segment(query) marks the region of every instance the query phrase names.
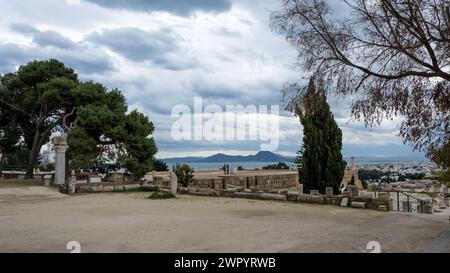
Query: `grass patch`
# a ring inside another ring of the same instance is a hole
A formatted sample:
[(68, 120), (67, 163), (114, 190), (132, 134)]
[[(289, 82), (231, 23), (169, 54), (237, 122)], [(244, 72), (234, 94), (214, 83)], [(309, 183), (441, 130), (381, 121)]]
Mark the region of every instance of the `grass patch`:
[(176, 196), (174, 194), (165, 192), (154, 192), (154, 193), (147, 197), (146, 199), (154, 200), (171, 199), (176, 198)]

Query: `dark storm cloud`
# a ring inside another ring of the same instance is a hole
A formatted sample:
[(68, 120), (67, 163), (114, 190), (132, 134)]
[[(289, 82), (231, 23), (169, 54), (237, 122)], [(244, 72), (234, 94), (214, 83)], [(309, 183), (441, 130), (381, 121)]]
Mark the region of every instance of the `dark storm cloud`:
[(73, 41), (66, 37), (55, 31), (49, 30), (45, 31), (41, 31), (29, 25), (22, 23), (14, 23), (10, 25), (11, 30), (15, 31), (15, 32), (30, 36), (32, 37), (34, 43), (42, 47), (50, 46), (57, 47), (63, 49), (70, 49), (75, 47), (77, 45)]
[(128, 59), (138, 62), (151, 61), (155, 64), (161, 66), (166, 67), (171, 70), (177, 70), (180, 68), (168, 60), (168, 54), (175, 53), (180, 49), (178, 45), (183, 39), (170, 29), (162, 29), (155, 31), (147, 31), (137, 28), (126, 27), (126, 28), (105, 29), (100, 32), (94, 32), (86, 38), (86, 41), (92, 42), (104, 46)]
[(10, 28), (12, 31), (24, 34), (34, 34), (38, 32), (39, 32), (39, 30), (32, 26), (24, 23), (11, 23), (10, 26)]
[(175, 14), (185, 16), (189, 15), (194, 12), (199, 10), (213, 12), (221, 12), (229, 10), (231, 6), (231, 0), (150, 0), (152, 1), (146, 0), (85, 0), (107, 8), (122, 9), (145, 12), (160, 11), (166, 11)]
[[(185, 70), (196, 66), (198, 62), (194, 59), (190, 59), (185, 56), (182, 60), (176, 57), (180, 49), (180, 45), (183, 41), (182, 37), (169, 28), (163, 28), (153, 31), (148, 31), (137, 28), (129, 27), (105, 29), (91, 33), (82, 41), (77, 43), (55, 31), (51, 30), (42, 31), (27, 24), (21, 23), (10, 24), (10, 29), (15, 32), (30, 37), (35, 45), (40, 48), (52, 47), (60, 49), (64, 51), (72, 51), (72, 55), (78, 52), (84, 54), (82, 49), (91, 46), (97, 46), (97, 51), (99, 45), (107, 48), (132, 61), (139, 62), (151, 61), (155, 65), (161, 68), (169, 70), (178, 71)], [(92, 63), (92, 69), (86, 66), (92, 74), (94, 68), (104, 69), (102, 62), (99, 64)], [(82, 56), (72, 56), (72, 60), (84, 57)]]
[(75, 47), (77, 45), (73, 41), (68, 38), (63, 36), (57, 32), (49, 30), (50, 31), (46, 31), (40, 32), (34, 35), (33, 42), (34, 42), (39, 45), (44, 47), (47, 46), (52, 46), (57, 47), (63, 49), (70, 49)]
[(100, 74), (105, 72), (114, 70), (113, 65), (106, 54), (92, 52), (88, 49), (78, 49), (73, 51), (65, 50), (56, 50), (53, 48), (45, 48), (37, 46), (24, 46), (12, 43), (7, 43), (5, 44), (0, 44), (0, 73), (15, 72), (17, 65), (23, 65), (31, 61), (36, 60), (57, 59), (63, 62), (68, 66), (75, 69), (77, 73), (84, 74)]

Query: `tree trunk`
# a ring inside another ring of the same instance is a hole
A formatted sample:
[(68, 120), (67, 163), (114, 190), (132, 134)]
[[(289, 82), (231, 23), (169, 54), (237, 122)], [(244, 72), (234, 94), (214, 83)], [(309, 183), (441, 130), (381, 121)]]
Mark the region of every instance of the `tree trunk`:
[(30, 150), (29, 157), (27, 165), (26, 176), (25, 174), (25, 179), (33, 179), (34, 177), (34, 171), (33, 171), (36, 159), (37, 159), (37, 155), (36, 154), (40, 152), (38, 150), (37, 152), (38, 146), (39, 141), (40, 143), (40, 133), (38, 129), (36, 129), (35, 136), (33, 142), (32, 149)]
[[(44, 144), (44, 140), (47, 139), (48, 135), (47, 135), (51, 130), (47, 129), (42, 135), (38, 132), (37, 133), (37, 138), (35, 137), (32, 150), (31, 150), (28, 164), (27, 168), (26, 179), (33, 179), (34, 173), (34, 167), (37, 162), (38, 157), (40, 153), (41, 149)], [(34, 142), (37, 141), (36, 143)]]
[(29, 162), (28, 162), (26, 174), (25, 179), (33, 179), (34, 177), (34, 167), (37, 161), (40, 151), (40, 150), (42, 147), (42, 145), (37, 145), (35, 149), (33, 149), (30, 153)]
[(28, 164), (25, 179), (33, 179), (34, 174), (33, 170), (38, 158), (41, 149), (44, 144), (44, 142), (50, 135), (56, 124), (52, 124), (54, 125), (48, 127), (43, 133), (40, 132), (39, 127), (36, 130), (35, 136), (33, 142), (32, 148), (30, 152)]

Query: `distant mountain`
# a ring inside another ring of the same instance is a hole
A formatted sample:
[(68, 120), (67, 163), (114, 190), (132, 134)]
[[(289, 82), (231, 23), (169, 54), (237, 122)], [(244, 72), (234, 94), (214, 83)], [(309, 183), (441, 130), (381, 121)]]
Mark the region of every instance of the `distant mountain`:
[[(262, 151), (254, 155), (245, 156), (239, 155), (228, 155), (220, 153), (207, 157), (186, 157), (172, 158), (162, 159), (169, 165), (180, 163), (190, 164), (188, 163), (227, 163), (250, 162), (293, 162), (295, 159), (295, 157), (288, 157), (277, 154), (272, 152), (266, 151)], [(426, 158), (418, 156), (419, 157), (404, 157), (400, 156), (396, 157), (385, 157), (357, 156), (356, 159), (357, 163), (384, 162), (402, 162), (415, 161), (426, 160)], [(344, 161), (345, 159), (350, 167), (351, 164), (351, 157), (344, 157)]]
[(286, 157), (272, 152), (266, 151), (262, 151), (254, 155), (245, 156), (237, 155), (227, 155), (219, 153), (208, 157), (193, 157), (175, 158), (171, 158), (163, 159), (167, 164), (184, 163), (224, 163), (247, 162), (291, 162), (296, 158), (292, 157)]
[(184, 163), (193, 163), (198, 161), (204, 158), (202, 157), (181, 157), (179, 158), (172, 158), (162, 159), (165, 163), (169, 164)]

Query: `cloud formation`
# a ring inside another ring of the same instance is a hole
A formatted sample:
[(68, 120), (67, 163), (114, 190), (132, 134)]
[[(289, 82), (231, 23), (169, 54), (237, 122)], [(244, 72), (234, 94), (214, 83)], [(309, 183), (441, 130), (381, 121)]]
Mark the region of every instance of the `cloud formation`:
[(150, 0), (152, 1), (146, 0), (85, 0), (107, 8), (132, 10), (138, 12), (143, 12), (164, 11), (179, 15), (186, 16), (191, 14), (196, 11), (221, 12), (229, 10), (231, 7), (231, 1), (227, 0)]
[(176, 53), (179, 49), (179, 45), (183, 42), (181, 37), (175, 33), (172, 29), (168, 28), (159, 29), (155, 31), (146, 31), (138, 28), (124, 27), (125, 28), (104, 29), (90, 34), (85, 40), (91, 42), (104, 46), (113, 51), (121, 55), (125, 58), (135, 62), (140, 62), (151, 61), (153, 64), (173, 69), (173, 64), (169, 58), (171, 53)]
[[(137, 109), (149, 116), (156, 126), (155, 136), (161, 156), (196, 154), (200, 149), (206, 154), (218, 151), (248, 154), (258, 150), (261, 143), (252, 141), (214, 142), (203, 141), (177, 142), (170, 137), (171, 126), (174, 121), (170, 116), (172, 107), (181, 103), (193, 108), (194, 97), (201, 96), (206, 104), (216, 104), (224, 108), (228, 105), (269, 105), (276, 104), (283, 108), (279, 91), (284, 83), (295, 81), (305, 75), (294, 69), (297, 53), (281, 36), (271, 32), (268, 19), (271, 11), (279, 7), (280, 0), (256, 1), (252, 0), (140, 1), (73, 0), (69, 1), (49, 0), (31, 0), (26, 2), (0, 1), (0, 10), (5, 11), (0, 18), (0, 73), (12, 72), (29, 61), (56, 58), (75, 69), (81, 79), (98, 81), (110, 88), (119, 88), (126, 97), (130, 110)], [(381, 126), (368, 129), (358, 122), (350, 121), (349, 104), (331, 101), (336, 118), (344, 133), (344, 155), (397, 155), (404, 148), (397, 134), (396, 121), (385, 123)], [(280, 112), (280, 153), (294, 155), (301, 143), (302, 131), (299, 121), (287, 112)], [(343, 14), (338, 0), (333, 0), (337, 14)]]

